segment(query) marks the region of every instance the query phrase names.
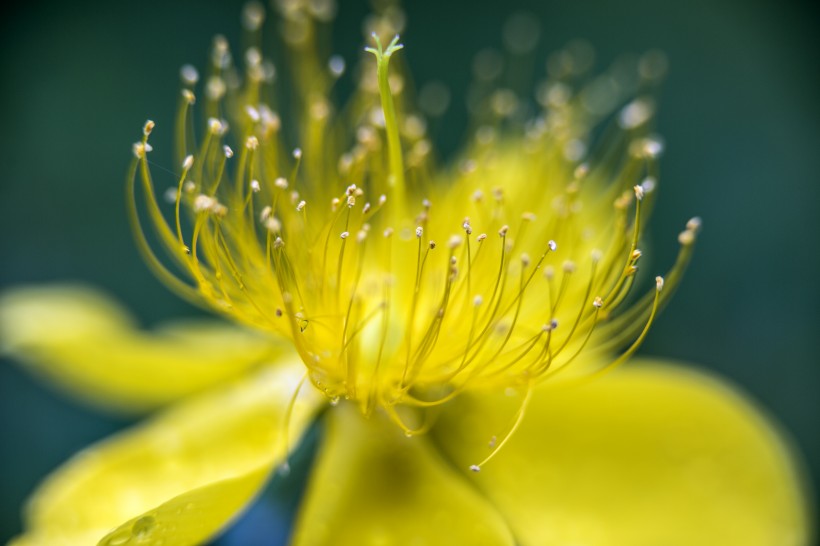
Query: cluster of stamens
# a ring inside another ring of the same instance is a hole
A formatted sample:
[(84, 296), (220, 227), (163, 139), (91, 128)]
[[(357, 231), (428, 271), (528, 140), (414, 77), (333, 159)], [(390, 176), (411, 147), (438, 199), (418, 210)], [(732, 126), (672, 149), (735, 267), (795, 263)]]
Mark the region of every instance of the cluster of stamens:
[[(204, 91), (206, 128), (199, 144), (195, 144), (190, 111), (196, 101), (197, 70), (183, 67), (181, 104), (176, 129), (180, 174), (171, 192), (173, 206), (164, 210), (156, 199), (147, 157), (153, 122), (146, 122), (143, 139), (136, 145), (132, 184), (141, 179), (142, 193), (131, 190), (131, 217), (141, 248), (155, 272), (178, 293), (238, 321), (290, 338), (306, 366), (306, 379), (333, 401), (354, 399), (366, 414), (379, 406), (409, 434), (419, 431), (406, 423), (397, 407), (434, 407), (473, 387), (513, 388), (528, 394), (536, 383), (572, 368), (573, 362), (604, 362), (580, 356), (588, 352), (620, 355), (583, 372), (595, 374), (618, 364), (634, 352), (688, 261), (700, 221), (692, 219), (681, 236), (678, 263), (641, 298), (628, 297), (637, 277), (642, 229), (654, 199), (661, 142), (650, 133), (654, 102), (642, 94), (611, 116), (618, 104), (611, 96), (595, 101), (597, 85), (624, 99), (634, 93), (647, 93), (654, 80), (639, 70), (632, 86), (605, 74), (583, 89), (573, 88), (577, 76), (571, 48), (539, 92), (540, 111), (527, 118), (516, 118), (518, 99), (512, 91), (485, 93), (490, 106), (479, 114), (477, 131), (452, 167), (438, 168), (426, 132), (426, 117), (410, 101), (401, 71), (389, 71), (391, 57), (401, 48), (397, 37), (382, 49), (384, 33), (398, 30), (394, 13), (373, 19), (374, 45), (362, 60), (358, 92), (338, 111), (330, 97), (347, 64), (339, 57), (322, 53), (317, 37), (320, 18), (305, 5), (284, 11), (284, 43), (293, 62), (288, 116), (276, 112), (277, 72), (259, 46), (264, 12), (253, 3), (244, 18), (248, 35), (244, 79), (240, 79), (225, 39), (217, 38)], [(609, 118), (611, 127), (600, 151), (590, 149), (589, 134), (598, 120)], [(152, 249), (161, 246), (168, 259), (160, 259)], [(147, 218), (153, 230), (150, 236), (141, 228)], [(138, 211), (137, 200), (143, 201), (148, 214)]]

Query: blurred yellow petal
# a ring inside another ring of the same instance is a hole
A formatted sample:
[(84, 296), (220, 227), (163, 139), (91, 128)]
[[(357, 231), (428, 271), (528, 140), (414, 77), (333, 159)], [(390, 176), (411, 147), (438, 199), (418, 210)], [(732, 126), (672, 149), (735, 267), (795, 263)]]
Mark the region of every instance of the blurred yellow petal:
[(25, 516), (27, 536), (21, 537), (19, 544), (46, 544), (87, 545), (105, 538), (104, 544), (164, 544), (182, 545), (199, 543), (216, 533), (253, 498), (274, 466), (282, 462), (288, 448), (296, 445), (323, 398), (311, 389), (303, 389), (294, 406), (289, 423), (289, 442), (285, 443), (283, 429), (290, 400), (304, 373), (302, 362), (295, 360), (262, 370), (237, 383), (197, 397), (160, 415), (148, 423), (91, 447), (77, 455), (47, 479), (30, 500)]
[(216, 322), (196, 321), (174, 324), (149, 332), (139, 330), (131, 316), (117, 304), (96, 290), (79, 286), (54, 286), (15, 288), (0, 296), (0, 343), (4, 352), (26, 363), (26, 368), (81, 399), (112, 409), (131, 412), (149, 410), (237, 376), (282, 351), (269, 340), (252, 332)]
[[(578, 388), (536, 390), (519, 429), (504, 448), (478, 474), (470, 473), (478, 486), (504, 515), (522, 545), (723, 545), (727, 544), (800, 546), (808, 543), (809, 525), (799, 473), (775, 428), (749, 401), (715, 379), (683, 368), (638, 363)], [(488, 439), (507, 430), (520, 398), (489, 395), (462, 398), (459, 403), (448, 407), (434, 434), (442, 447), (465, 472), (489, 453)]]
[(297, 522), (293, 542), (297, 546), (313, 546), (331, 544), (338, 546), (401, 545), (405, 544), (493, 546), (514, 544), (507, 526), (496, 510), (442, 459), (425, 436), (408, 438), (383, 416), (377, 415), (367, 420), (351, 405), (343, 405), (327, 411), (325, 435)]

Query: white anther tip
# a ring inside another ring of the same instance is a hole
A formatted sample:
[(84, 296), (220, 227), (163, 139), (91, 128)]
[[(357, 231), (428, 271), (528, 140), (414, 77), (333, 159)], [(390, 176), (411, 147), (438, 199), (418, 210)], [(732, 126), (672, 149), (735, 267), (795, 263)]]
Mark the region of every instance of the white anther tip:
[(656, 287), (659, 292), (663, 289), (664, 285), (664, 278), (661, 276), (656, 276), (655, 280), (656, 282)]
[(421, 238), (423, 234), (423, 228), (420, 226), (415, 228), (415, 234), (417, 238)]
[(182, 168), (187, 171), (188, 170), (192, 168), (194, 161), (194, 157), (191, 155), (189, 155), (184, 158), (182, 165)]
[(155, 122), (149, 119), (145, 123), (143, 128), (143, 132), (145, 136), (146, 136), (150, 135), (152, 131), (155, 126)]
[(476, 465), (471, 465), (470, 468), (471, 471), (476, 473), (480, 472), (481, 469), (480, 466)]

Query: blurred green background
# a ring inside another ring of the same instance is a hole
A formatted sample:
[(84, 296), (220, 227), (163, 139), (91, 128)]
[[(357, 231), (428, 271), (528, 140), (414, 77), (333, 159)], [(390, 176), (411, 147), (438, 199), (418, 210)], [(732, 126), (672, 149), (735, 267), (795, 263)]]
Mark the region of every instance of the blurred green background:
[[(620, 53), (659, 48), (668, 54), (672, 66), (662, 98), (658, 127), (669, 147), (662, 161), (661, 194), (652, 223), (652, 270), (662, 271), (674, 260), (677, 233), (691, 215), (701, 215), (705, 225), (692, 266), (678, 294), (653, 329), (641, 353), (689, 361), (731, 379), (781, 423), (804, 458), (816, 491), (820, 469), (820, 289), (820, 190), (820, 82), (817, 13), (811, 3), (693, 0), (686, 2), (627, 0), (614, 3), (588, 0), (483, 2), (458, 1), (409, 1), (405, 54), (418, 83), (439, 79), (453, 88), (453, 102), (440, 135), (446, 149), (454, 149), (467, 118), (462, 97), (469, 81), (472, 55), (484, 46), (501, 47), (501, 24), (517, 9), (533, 13), (542, 27), (534, 76), (543, 76), (546, 55), (574, 38), (587, 38), (599, 52), (599, 70)], [(170, 129), (177, 100), (179, 66), (188, 62), (204, 67), (212, 35), (222, 33), (238, 46), (240, 3), (209, 0), (119, 2), (79, 0), (75, 2), (31, 2), (4, 9), (0, 37), (2, 88), (0, 99), (0, 285), (81, 279), (114, 293), (148, 325), (162, 319), (195, 313), (152, 277), (135, 251), (124, 213), (123, 184), (132, 144), (148, 116), (156, 121), (153, 161), (171, 169)], [(19, 506), (40, 478), (81, 447), (127, 424), (125, 420), (103, 416), (58, 396), (4, 360), (0, 374), (0, 542), (20, 531)], [(334, 37), (338, 52), (350, 60), (358, 54), (365, 3), (347, 1), (340, 9)], [(176, 181), (156, 174), (160, 187)], [(265, 521), (258, 508), (247, 520)]]

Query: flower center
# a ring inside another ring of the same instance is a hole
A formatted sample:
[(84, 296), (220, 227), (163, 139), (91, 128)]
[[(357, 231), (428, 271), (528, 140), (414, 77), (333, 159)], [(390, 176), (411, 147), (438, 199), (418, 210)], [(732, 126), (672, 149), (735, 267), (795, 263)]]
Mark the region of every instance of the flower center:
[[(334, 109), (330, 89), (344, 71), (344, 62), (334, 56), (324, 57), (316, 39), (315, 17), (287, 12), (285, 39), (293, 66), (290, 118), (300, 147), (287, 146), (292, 139), (274, 108), (274, 68), (253, 44), (245, 53), (246, 77), (240, 81), (225, 40), (217, 37), (205, 92), (208, 123), (201, 143), (196, 147), (189, 117), (198, 76), (192, 67), (183, 68), (182, 104), (177, 122), (177, 143), (182, 171), (170, 195), (173, 206), (164, 211), (157, 200), (147, 158), (153, 122), (146, 123), (143, 140), (136, 144), (131, 184), (139, 177), (156, 242), (150, 242), (142, 228), (134, 188), (130, 188), (130, 215), (141, 250), (156, 273), (178, 293), (238, 321), (291, 339), (306, 366), (306, 379), (333, 400), (354, 399), (366, 414), (379, 406), (410, 434), (396, 409), (400, 404), (425, 408), (446, 402), (465, 390), (482, 387), (531, 389), (536, 383), (590, 359), (578, 358), (586, 348), (606, 353), (628, 346), (610, 365), (616, 365), (634, 352), (689, 258), (699, 221), (693, 220), (681, 236), (681, 253), (666, 281), (657, 276), (655, 289), (623, 310), (636, 277), (644, 218), (653, 203), (660, 143), (649, 133), (654, 103), (643, 95), (627, 104), (611, 122), (601, 150), (588, 152), (591, 129), (618, 103), (610, 97), (600, 105), (588, 87), (574, 92), (568, 75), (551, 76), (545, 84), (540, 112), (525, 119), (516, 94), (508, 90), (491, 93), (476, 120), (479, 125), (455, 165), (437, 168), (423, 116), (413, 108), (402, 73), (391, 73), (389, 61), (401, 47), (395, 37), (385, 50), (377, 33), (364, 61), (359, 89), (343, 109)], [(246, 16), (250, 44), (258, 43), (261, 19)], [(151, 248), (162, 246), (172, 264), (160, 260)]]

